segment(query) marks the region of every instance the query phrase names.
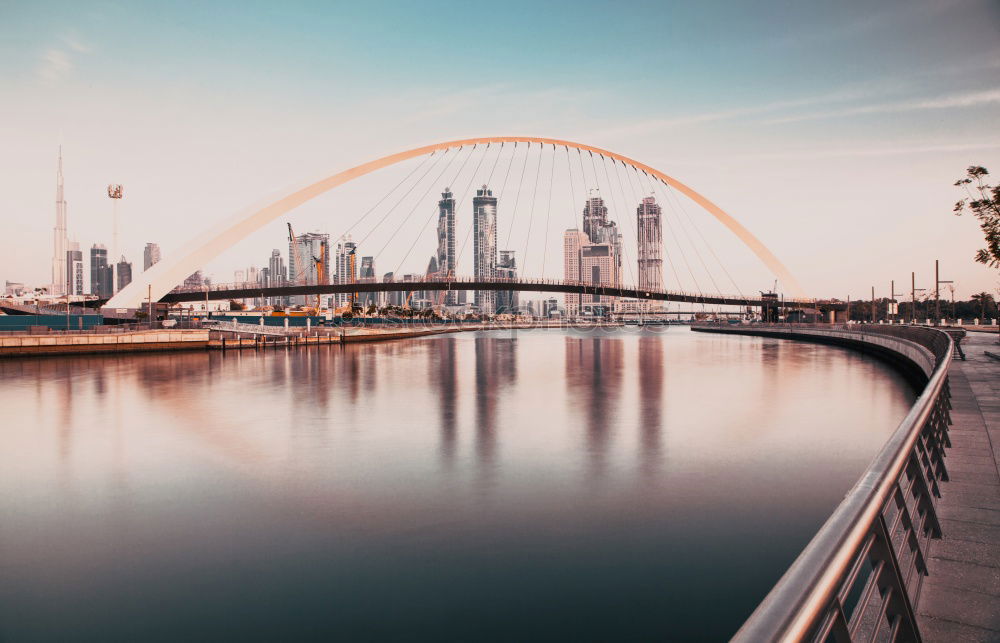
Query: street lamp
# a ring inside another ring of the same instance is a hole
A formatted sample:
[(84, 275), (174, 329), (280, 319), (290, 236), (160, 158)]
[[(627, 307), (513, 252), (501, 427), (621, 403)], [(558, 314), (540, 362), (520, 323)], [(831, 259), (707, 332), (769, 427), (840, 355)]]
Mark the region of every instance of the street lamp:
[(911, 324), (916, 324), (916, 307), (915, 303), (916, 301), (915, 296), (916, 292), (923, 292), (927, 289), (915, 289), (915, 272), (911, 272)]
[(935, 301), (936, 305), (935, 312), (935, 326), (940, 322), (940, 284), (951, 284), (955, 282), (948, 280), (939, 280), (939, 260), (935, 260), (935, 279), (936, 283), (935, 290)]

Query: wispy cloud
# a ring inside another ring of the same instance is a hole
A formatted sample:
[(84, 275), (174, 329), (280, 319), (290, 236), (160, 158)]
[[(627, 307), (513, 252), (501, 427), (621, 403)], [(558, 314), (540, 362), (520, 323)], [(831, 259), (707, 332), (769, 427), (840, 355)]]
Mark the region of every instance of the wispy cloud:
[(711, 122), (721, 121), (803, 107), (856, 100), (866, 95), (864, 90), (853, 88), (809, 96), (770, 102), (752, 106), (704, 112), (673, 117), (638, 120), (623, 125), (601, 130), (597, 134), (603, 137), (613, 137), (635, 135), (647, 135), (655, 132)]
[(47, 84), (55, 84), (64, 80), (71, 74), (76, 67), (76, 58), (80, 55), (90, 54), (93, 50), (93, 46), (88, 43), (75, 32), (69, 32), (60, 37), (58, 46), (49, 48), (42, 52), (39, 60), (38, 73), (38, 79)]
[(731, 156), (732, 160), (748, 161), (769, 160), (807, 160), (829, 158), (864, 157), (877, 157), (935, 153), (967, 152), (1000, 149), (1000, 141), (993, 142), (943, 143), (923, 143), (896, 145), (866, 146), (856, 147), (812, 148), (801, 150), (791, 150), (768, 153)]
[(67, 77), (74, 67), (73, 61), (70, 55), (66, 52), (60, 49), (48, 49), (42, 54), (39, 69), (39, 78), (46, 83), (55, 83)]
[(870, 104), (812, 113), (792, 115), (765, 120), (765, 124), (778, 124), (811, 120), (846, 117), (860, 115), (903, 112), (940, 109), (958, 108), (1000, 103), (1000, 89), (991, 89), (982, 91), (945, 95), (932, 98), (916, 99), (904, 101)]

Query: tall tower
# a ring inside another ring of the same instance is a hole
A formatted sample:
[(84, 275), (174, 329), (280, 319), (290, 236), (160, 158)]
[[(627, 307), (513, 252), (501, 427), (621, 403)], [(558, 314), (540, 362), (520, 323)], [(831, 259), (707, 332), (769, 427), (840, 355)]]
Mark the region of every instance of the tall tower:
[(662, 264), (663, 244), (661, 222), (661, 207), (656, 202), (653, 196), (643, 198), (637, 209), (638, 257), (638, 287), (644, 290), (661, 291), (663, 287)]
[[(438, 203), (439, 215), (437, 231), (438, 235), (437, 263), (439, 275), (443, 278), (454, 277), (456, 272), (455, 243), (455, 200), (449, 187), (441, 194), (442, 198)], [(444, 298), (445, 305), (455, 305), (457, 300), (455, 291), (446, 291)]]
[(60, 144), (57, 169), (55, 226), (53, 230), (53, 247), (51, 295), (64, 295), (67, 291), (67, 252), (68, 248), (67, 227), (67, 204), (64, 197), (64, 183), (61, 147)]
[[(492, 279), (496, 277), (497, 267), (497, 198), (493, 196), (492, 191), (485, 183), (478, 191), (473, 201), (474, 277), (485, 279)], [(474, 297), (475, 303), (481, 313), (490, 315), (496, 312), (496, 291), (477, 291)]]
[(154, 265), (160, 261), (161, 257), (161, 251), (157, 243), (147, 242), (144, 249), (144, 266), (143, 270), (149, 270), (153, 264)]
[[(571, 283), (581, 281), (581, 248), (588, 242), (586, 234), (577, 229), (567, 229), (564, 234), (564, 280)], [(567, 316), (574, 317), (580, 313), (581, 295), (577, 293), (566, 293), (564, 298)]]
[[(513, 281), (517, 279), (517, 267), (515, 251), (511, 250), (499, 251), (499, 257), (497, 271), (498, 278), (507, 279)], [(516, 314), (519, 307), (519, 300), (517, 290), (505, 290), (503, 291), (496, 291), (496, 308), (498, 313)]]
[[(346, 235), (339, 240), (336, 250), (336, 283), (340, 284), (357, 283), (357, 260), (356, 255), (357, 245), (352, 239), (350, 235)], [(338, 307), (353, 303), (355, 298), (353, 293), (337, 293), (334, 298)]]
[(585, 203), (583, 214), (583, 231), (587, 236), (591, 243), (600, 243), (608, 241), (605, 237), (607, 233), (608, 219), (608, 209), (605, 204), (604, 200), (600, 196), (598, 190), (594, 189), (590, 193)]

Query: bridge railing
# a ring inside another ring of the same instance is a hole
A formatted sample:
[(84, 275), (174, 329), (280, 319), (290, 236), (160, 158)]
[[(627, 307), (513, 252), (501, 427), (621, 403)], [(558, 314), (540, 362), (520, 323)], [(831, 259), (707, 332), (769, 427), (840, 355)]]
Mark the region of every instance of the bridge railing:
[(920, 640), (914, 609), (926, 570), (927, 542), (942, 535), (935, 508), (940, 483), (948, 479), (943, 459), (945, 446), (949, 446), (950, 402), (948, 371), (952, 357), (952, 340), (947, 333), (928, 328), (869, 325), (846, 325), (760, 324), (756, 328), (787, 336), (814, 336), (875, 344), (905, 355), (923, 354), (929, 379), (912, 408), (831, 516), (735, 636), (734, 641), (845, 641)]
[[(390, 282), (403, 285), (413, 285), (416, 291), (421, 284), (436, 284), (446, 283), (459, 285), (482, 283), (515, 284), (530, 286), (535, 285), (572, 286), (584, 288), (627, 290), (693, 298), (721, 298), (737, 301), (744, 301), (748, 304), (757, 303), (758, 299), (741, 294), (737, 295), (720, 293), (715, 294), (677, 290), (653, 290), (629, 284), (597, 284), (582, 281), (561, 279), (452, 276), (431, 276), (421, 276), (412, 280)], [(214, 283), (209, 286), (174, 288), (173, 293), (192, 293), (213, 292), (233, 290), (238, 291), (250, 291), (276, 287), (301, 286), (315, 286), (324, 284), (285, 283), (281, 284), (264, 284), (252, 281), (226, 283)], [(783, 302), (786, 306), (790, 304), (795, 305), (810, 306), (825, 302), (813, 299), (784, 298)], [(370, 279), (365, 281), (350, 282), (360, 284), (384, 283)]]

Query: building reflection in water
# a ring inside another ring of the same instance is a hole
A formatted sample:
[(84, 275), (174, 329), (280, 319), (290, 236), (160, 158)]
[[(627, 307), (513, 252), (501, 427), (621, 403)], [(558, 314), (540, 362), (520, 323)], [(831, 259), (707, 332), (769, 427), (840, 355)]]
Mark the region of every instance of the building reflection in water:
[(497, 438), (497, 418), (500, 397), (505, 387), (514, 383), (517, 378), (517, 341), (515, 337), (506, 338), (482, 336), (475, 338), (476, 428), (476, 453), (480, 463), (488, 465), (494, 462)]
[(456, 339), (450, 336), (440, 338), (431, 344), (431, 358), (427, 360), (429, 381), (436, 387), (440, 419), (440, 452), (444, 460), (449, 464), (454, 460), (457, 435), (457, 399), (458, 391), (456, 365)]
[(640, 422), (640, 432), (639, 459), (641, 473), (645, 476), (653, 475), (658, 471), (661, 463), (661, 450), (662, 402), (664, 396), (663, 385), (663, 346), (661, 338), (657, 335), (643, 335), (638, 338), (638, 375)]
[(605, 469), (612, 427), (617, 423), (615, 415), (620, 402), (624, 359), (624, 342), (621, 338), (567, 336), (565, 340), (565, 374), (569, 395), (570, 413), (583, 415), (586, 445), (591, 464), (591, 474), (601, 475)]

